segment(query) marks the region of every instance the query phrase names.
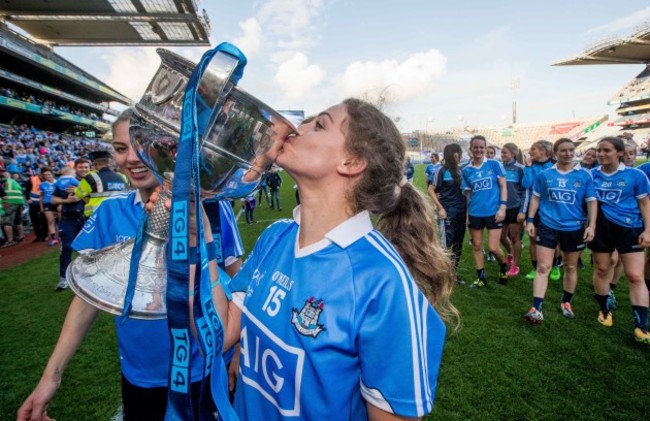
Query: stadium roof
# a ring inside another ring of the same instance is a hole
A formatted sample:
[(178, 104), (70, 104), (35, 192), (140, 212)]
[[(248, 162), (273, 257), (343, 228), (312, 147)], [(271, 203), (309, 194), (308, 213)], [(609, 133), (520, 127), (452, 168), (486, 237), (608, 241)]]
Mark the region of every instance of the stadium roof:
[(645, 64), (650, 63), (650, 25), (647, 25), (629, 37), (625, 38), (616, 37), (603, 40), (588, 49), (582, 54), (574, 58), (563, 60), (553, 65), (579, 65), (602, 64)]
[(38, 40), (51, 45), (80, 46), (115, 45), (209, 45), (210, 24), (205, 11), (198, 11), (197, 0), (1, 0), (0, 5), (0, 18), (22, 29)]

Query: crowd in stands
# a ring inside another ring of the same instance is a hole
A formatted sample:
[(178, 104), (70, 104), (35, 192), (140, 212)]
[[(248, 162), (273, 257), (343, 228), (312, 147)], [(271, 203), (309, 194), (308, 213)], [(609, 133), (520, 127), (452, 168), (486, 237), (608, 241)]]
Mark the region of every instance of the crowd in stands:
[(46, 109), (55, 109), (75, 115), (93, 120), (109, 123), (109, 122), (96, 113), (82, 111), (81, 109), (67, 104), (58, 103), (49, 99), (45, 99), (32, 93), (23, 92), (17, 91), (12, 88), (0, 86), (0, 95), (32, 104), (38, 105), (43, 107)]
[(0, 154), (2, 158), (0, 166), (6, 166), (9, 171), (25, 175), (39, 172), (39, 168), (48, 167), (52, 169), (55, 175), (59, 174), (61, 170), (68, 162), (73, 161), (77, 158), (85, 156), (91, 151), (104, 150), (109, 150), (110, 146), (106, 143), (97, 140), (63, 134), (45, 130), (41, 130), (33, 126), (22, 125), (18, 126), (6, 125), (0, 125)]

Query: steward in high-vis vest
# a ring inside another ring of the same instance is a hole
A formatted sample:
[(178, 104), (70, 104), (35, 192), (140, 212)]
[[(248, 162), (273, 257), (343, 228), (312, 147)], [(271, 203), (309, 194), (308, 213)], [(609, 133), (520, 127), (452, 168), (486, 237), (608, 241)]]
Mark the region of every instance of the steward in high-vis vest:
[(122, 175), (110, 169), (110, 153), (105, 151), (97, 151), (89, 154), (94, 161), (96, 170), (89, 173), (82, 179), (74, 191), (75, 195), (86, 202), (84, 210), (84, 216), (88, 219), (104, 199), (127, 189), (127, 179)]

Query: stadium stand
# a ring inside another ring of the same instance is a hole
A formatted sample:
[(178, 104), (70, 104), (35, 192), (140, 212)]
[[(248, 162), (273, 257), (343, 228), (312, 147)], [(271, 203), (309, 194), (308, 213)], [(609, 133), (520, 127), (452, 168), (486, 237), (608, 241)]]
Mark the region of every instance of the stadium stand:
[(20, 126), (24, 124), (43, 130), (59, 133), (94, 138), (101, 136), (110, 129), (110, 123), (104, 116), (115, 116), (118, 112), (110, 107), (110, 102), (116, 102), (126, 105), (130, 104), (130, 99), (116, 91), (86, 72), (56, 54), (48, 46), (40, 44), (14, 31), (4, 23), (0, 23), (0, 110), (0, 122), (12, 126)]

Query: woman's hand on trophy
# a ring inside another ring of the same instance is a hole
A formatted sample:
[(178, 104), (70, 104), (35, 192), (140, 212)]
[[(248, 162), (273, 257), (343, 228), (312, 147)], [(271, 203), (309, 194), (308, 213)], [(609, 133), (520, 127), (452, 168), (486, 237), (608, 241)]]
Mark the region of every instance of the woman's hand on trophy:
[(287, 138), (300, 133), (299, 129), (294, 127), (291, 123), (284, 119), (274, 115), (272, 116), (273, 126), (273, 134), (268, 141), (261, 145), (258, 153), (252, 162), (251, 166), (242, 179), (246, 182), (252, 182), (258, 180), (262, 175), (277, 158), (280, 153)]

